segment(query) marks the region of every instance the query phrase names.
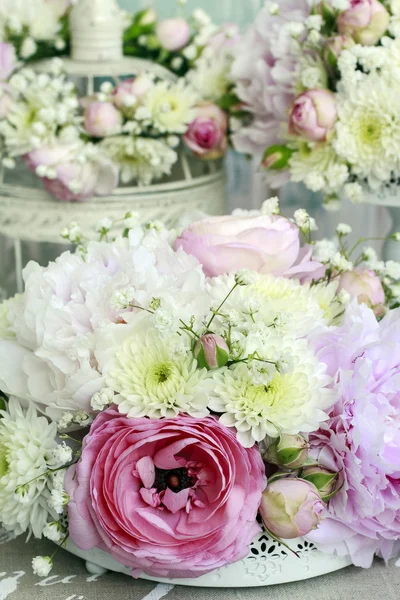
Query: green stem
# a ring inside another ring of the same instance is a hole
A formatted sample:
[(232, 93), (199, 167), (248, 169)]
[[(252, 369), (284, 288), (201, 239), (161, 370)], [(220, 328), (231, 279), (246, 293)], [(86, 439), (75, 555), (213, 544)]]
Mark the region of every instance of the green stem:
[(217, 315), (222, 307), (231, 295), (233, 292), (239, 285), (237, 282), (233, 287), (226, 296), (216, 310), (213, 310), (213, 314), (206, 327), (207, 331), (209, 329), (214, 319)]

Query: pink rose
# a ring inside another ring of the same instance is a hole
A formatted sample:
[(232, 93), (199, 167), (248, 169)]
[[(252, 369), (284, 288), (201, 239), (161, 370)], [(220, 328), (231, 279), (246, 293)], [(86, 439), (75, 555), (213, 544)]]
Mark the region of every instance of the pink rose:
[(287, 477), (272, 482), (264, 492), (260, 508), (260, 513), (266, 527), (276, 536), (283, 539), (292, 539), (304, 536), (316, 528), (324, 515), (325, 504), (323, 503), (316, 487), (308, 481), (292, 477)]
[(185, 252), (195, 256), (202, 265), (206, 276), (213, 277), (245, 268), (265, 274), (297, 278), (302, 281), (320, 278), (325, 270), (321, 264), (312, 260), (312, 251), (310, 247), (300, 248), (299, 228), (284, 217), (263, 215), (254, 217), (225, 216), (208, 218), (190, 225), (175, 242), (175, 249), (182, 247)]
[(337, 22), (339, 32), (351, 35), (357, 43), (368, 46), (372, 45), (376, 45), (385, 32), (389, 24), (390, 17), (387, 10), (379, 0), (351, 0), (350, 8), (339, 15)]
[(335, 96), (332, 92), (326, 89), (314, 89), (303, 93), (296, 98), (291, 111), (289, 125), (289, 132), (293, 135), (299, 135), (311, 141), (325, 141), (328, 135), (333, 129), (336, 121), (337, 115)]
[(72, 540), (83, 551), (96, 547), (111, 553), (114, 559), (132, 568), (132, 576), (139, 576), (141, 572), (160, 577), (196, 577), (247, 556), (249, 545), (260, 529), (256, 521), (257, 512), (265, 485), (264, 466), (257, 448), (245, 449), (238, 443), (234, 432), (223, 426), (214, 418), (195, 419), (183, 416), (173, 419), (126, 418), (112, 408), (98, 415), (83, 445), (80, 462), (67, 471), (65, 488), (71, 499), (69, 505), (69, 529)]
[(166, 50), (172, 52), (178, 51), (188, 44), (190, 37), (190, 28), (187, 22), (182, 18), (174, 18), (159, 22), (156, 28), (156, 33), (162, 47)]
[(121, 132), (122, 120), (122, 116), (118, 109), (110, 102), (92, 102), (86, 107), (84, 118), (84, 125), (89, 134), (95, 137), (103, 137), (115, 135)]
[(51, 178), (45, 176), (41, 177), (44, 187), (54, 196), (60, 200), (67, 201), (81, 201), (96, 195), (101, 196), (111, 194), (118, 184), (118, 168), (108, 159), (101, 156), (96, 157), (96, 161), (88, 160), (82, 165), (77, 159), (82, 149), (80, 145), (66, 144), (60, 145), (46, 146), (32, 151), (24, 157), (27, 164), (33, 172), (37, 172), (38, 167), (47, 167), (55, 170), (55, 176)]
[(357, 298), (359, 304), (364, 303), (371, 307), (377, 316), (382, 316), (385, 311), (385, 293), (380, 279), (373, 270), (358, 268), (342, 274), (339, 281), (339, 290), (344, 289), (353, 297)]
[(214, 159), (219, 158), (224, 155), (227, 145), (227, 116), (219, 107), (211, 103), (203, 103), (196, 108), (197, 115), (194, 121), (190, 124), (188, 129), (183, 138), (185, 144), (197, 157), (205, 159)]
[(118, 84), (114, 90), (112, 100), (116, 107), (120, 109), (129, 108), (142, 99), (153, 86), (154, 84), (152, 80), (147, 76), (142, 74), (134, 78), (125, 79)]
[(15, 69), (17, 60), (14, 46), (8, 43), (2, 42), (0, 44), (0, 81), (6, 81), (10, 76)]

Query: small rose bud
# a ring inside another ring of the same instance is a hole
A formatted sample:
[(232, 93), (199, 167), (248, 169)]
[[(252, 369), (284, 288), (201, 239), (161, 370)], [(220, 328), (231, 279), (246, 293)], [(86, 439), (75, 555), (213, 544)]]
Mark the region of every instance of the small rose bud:
[(388, 28), (390, 17), (388, 12), (379, 0), (351, 0), (350, 8), (341, 13), (337, 20), (338, 29), (340, 33), (351, 35), (358, 44), (369, 46), (375, 46)]
[(353, 298), (357, 298), (359, 304), (366, 304), (372, 308), (377, 316), (384, 314), (385, 298), (385, 293), (379, 276), (373, 271), (369, 269), (355, 268), (340, 275), (338, 291), (344, 290), (348, 292)]
[(336, 486), (338, 476), (338, 472), (333, 472), (320, 466), (311, 466), (304, 469), (301, 474), (301, 478), (313, 484), (319, 492), (322, 500), (326, 500), (334, 493)]
[(289, 125), (289, 134), (301, 136), (311, 141), (325, 141), (333, 129), (336, 121), (337, 115), (335, 96), (330, 90), (324, 89), (315, 89), (305, 92), (296, 98), (291, 111)]
[(285, 146), (277, 145), (273, 145), (267, 149), (264, 153), (262, 161), (262, 165), (265, 169), (278, 170), (287, 168), (289, 160), (293, 154), (293, 151), (289, 148)]
[(203, 159), (216, 159), (223, 156), (227, 147), (227, 116), (219, 107), (214, 104), (209, 102), (205, 102), (196, 107), (196, 117), (189, 127), (183, 138), (184, 143), (193, 153), (196, 156)]
[(195, 346), (194, 353), (195, 357), (197, 360), (200, 368), (214, 369), (222, 367), (226, 365), (229, 359), (229, 348), (226, 342), (222, 337), (215, 334), (205, 334), (199, 338)]
[(311, 482), (296, 478), (283, 478), (269, 484), (262, 497), (260, 508), (260, 514), (265, 525), (272, 534), (281, 539), (292, 539), (304, 536), (316, 528), (323, 517), (325, 507), (315, 486)]
[(190, 37), (190, 28), (187, 22), (182, 18), (176, 18), (172, 19), (169, 19), (162, 21), (157, 25), (156, 32), (161, 45), (166, 51), (174, 52), (181, 49), (188, 44)]
[(108, 102), (93, 102), (85, 109), (84, 125), (89, 134), (95, 137), (104, 137), (118, 134), (121, 130), (122, 120), (122, 115), (112, 103)]
[(309, 447), (307, 439), (301, 435), (291, 435), (283, 434), (278, 440), (274, 440), (268, 447), (263, 457), (266, 462), (290, 469), (297, 469), (303, 466), (307, 460)]
[(332, 68), (336, 68), (338, 59), (343, 51), (350, 49), (356, 45), (355, 42), (351, 36), (347, 34), (339, 35), (327, 39), (323, 53), (324, 61)]
[(131, 109), (136, 106), (153, 86), (154, 84), (153, 80), (148, 75), (142, 74), (134, 78), (129, 78), (122, 81), (117, 85), (112, 95), (112, 100), (116, 107), (122, 110)]

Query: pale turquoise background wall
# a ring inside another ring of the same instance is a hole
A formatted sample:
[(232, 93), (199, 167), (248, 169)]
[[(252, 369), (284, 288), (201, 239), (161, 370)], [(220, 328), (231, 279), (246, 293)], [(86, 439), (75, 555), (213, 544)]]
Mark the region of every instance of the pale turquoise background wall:
[[(200, 7), (204, 9), (217, 21), (225, 21), (230, 20), (244, 25), (253, 19), (256, 13), (263, 4), (263, 0), (188, 0), (185, 9), (189, 14), (195, 7)], [(121, 7), (133, 11), (149, 6), (154, 6), (163, 17), (172, 16), (177, 10), (177, 4), (176, 0), (118, 0)]]

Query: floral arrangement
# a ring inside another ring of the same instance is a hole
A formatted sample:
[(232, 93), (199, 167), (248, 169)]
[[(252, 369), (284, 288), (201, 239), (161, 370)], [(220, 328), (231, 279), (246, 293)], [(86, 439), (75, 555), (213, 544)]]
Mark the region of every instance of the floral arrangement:
[[(132, 576), (195, 577), (245, 557), (261, 523), (271, 536), (290, 546), (290, 539), (308, 535), (324, 552), (350, 555), (355, 565), (369, 567), (376, 553), (388, 560), (400, 552), (399, 421), (400, 319), (398, 304), (400, 264), (379, 262), (372, 250), (347, 249), (348, 225), (339, 225), (336, 241), (311, 241), (316, 224), (302, 209), (290, 220), (279, 215), (278, 200), (272, 197), (256, 214), (240, 211), (231, 216), (209, 218), (192, 224), (182, 232), (169, 231), (156, 221), (139, 226), (137, 216), (128, 213), (120, 223), (99, 222), (99, 241), (86, 242), (76, 223), (61, 233), (78, 246), (75, 253), (66, 252), (46, 268), (32, 262), (24, 269), (26, 292), (0, 304), (0, 388), (4, 394), (0, 422), (0, 522), (9, 532), (47, 537), (62, 547), (69, 537), (81, 549), (101, 548), (132, 570)], [(33, 568), (38, 575), (49, 575), (54, 557), (34, 557)], [(111, 232), (118, 225), (122, 231), (115, 238)]]
[[(229, 131), (225, 99), (232, 85), (229, 77), (233, 48), (238, 40), (238, 29), (234, 26), (216, 27), (205, 12), (198, 9), (188, 21), (182, 18), (159, 21), (153, 10), (148, 9), (126, 19), (125, 50), (127, 54), (147, 58), (170, 69), (176, 76), (176, 81), (167, 81), (145, 70), (133, 78), (104, 81), (99, 92), (90, 97), (80, 97), (79, 92), (64, 73), (61, 58), (55, 58), (48, 72), (35, 73), (29, 62), (39, 57), (35, 50), (26, 58), (25, 46), (34, 41), (35, 21), (26, 23), (21, 17), (23, 39), (14, 40), (10, 24), (4, 27), (3, 41), (0, 45), (0, 136), (2, 140), (2, 163), (7, 168), (15, 168), (17, 157), (22, 157), (29, 167), (42, 181), (45, 188), (58, 199), (66, 201), (82, 201), (95, 195), (108, 195), (120, 184), (136, 183), (144, 186), (168, 176), (179, 158), (178, 149), (182, 145), (189, 154), (203, 160), (221, 159), (227, 148)], [(51, 11), (55, 21), (46, 36), (50, 40), (50, 30), (58, 31), (59, 11)], [(67, 31), (65, 42), (66, 51), (70, 45)], [(45, 56), (51, 55), (50, 46), (46, 46)], [(68, 9), (64, 1), (64, 12)]]
[(354, 202), (361, 202), (369, 192), (383, 196), (399, 181), (398, 102), (400, 85), (399, 56), (399, 26), (400, 6), (398, 0), (283, 0), (278, 3), (268, 1), (239, 46), (233, 68), (237, 94), (247, 115), (242, 127), (238, 125), (234, 137), (235, 147), (244, 152), (262, 156), (262, 163), (273, 186), (279, 186), (287, 180), (304, 183), (310, 190), (324, 193), (326, 203), (334, 203), (343, 196)]

